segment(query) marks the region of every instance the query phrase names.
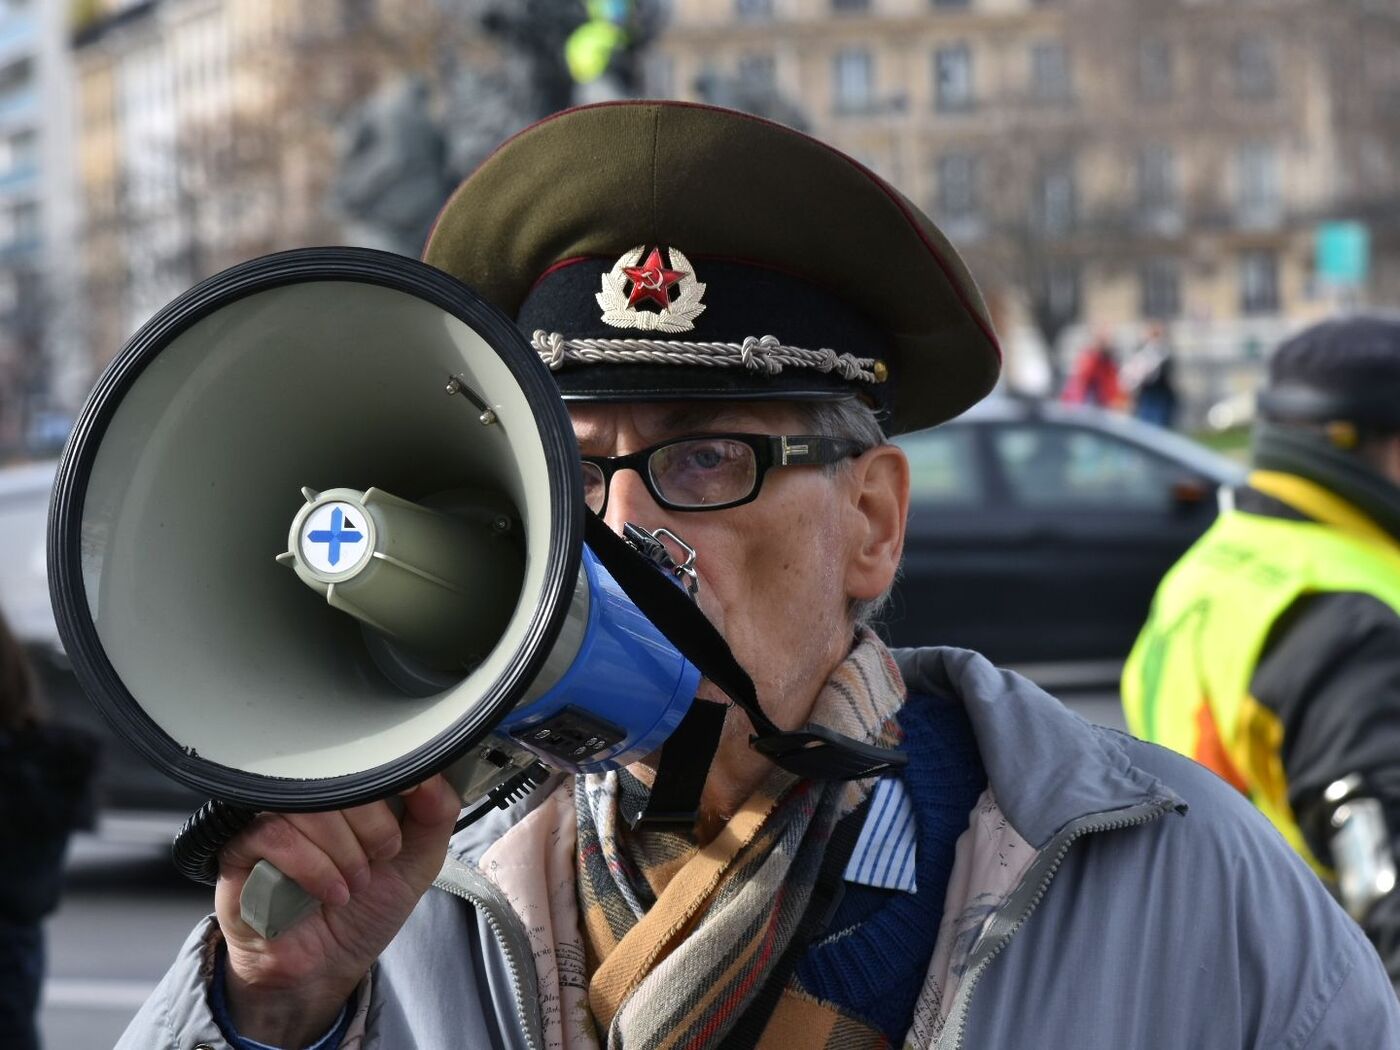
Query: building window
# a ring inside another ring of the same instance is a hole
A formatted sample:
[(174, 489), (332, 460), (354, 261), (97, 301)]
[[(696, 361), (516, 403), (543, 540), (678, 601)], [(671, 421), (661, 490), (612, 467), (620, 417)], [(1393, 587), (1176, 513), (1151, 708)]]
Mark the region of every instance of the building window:
[(26, 168), (36, 166), (38, 159), (38, 135), (34, 130), (23, 130), (0, 139), (0, 174), (10, 170)]
[(0, 247), (10, 247), (23, 248), (34, 245), (39, 235), (39, 208), (36, 203), (28, 202), (5, 209), (0, 209)]
[(970, 0), (931, 0), (932, 6), (938, 9), (964, 9), (970, 7)]
[(1252, 250), (1242, 253), (1240, 261), (1241, 312), (1247, 315), (1273, 314), (1279, 311), (1278, 263), (1276, 253), (1269, 250)]
[(832, 0), (833, 9), (838, 12), (856, 12), (869, 10), (870, 6), (870, 0)]
[(1164, 320), (1176, 317), (1180, 311), (1180, 265), (1176, 259), (1163, 257), (1147, 259), (1142, 265), (1140, 274), (1141, 286), (1140, 306), (1142, 315), (1146, 318)]
[(0, 271), (0, 316), (10, 315), (18, 305), (20, 297), (19, 288), (21, 281), (19, 275), (10, 271)]
[(1274, 96), (1276, 89), (1276, 74), (1274, 49), (1271, 40), (1258, 36), (1244, 36), (1235, 41), (1233, 62), (1236, 92), (1239, 97), (1254, 99), (1268, 99)]
[(869, 52), (861, 48), (839, 50), (833, 61), (834, 106), (838, 112), (863, 112), (870, 109), (873, 99), (873, 61)]
[(1169, 218), (1174, 214), (1176, 207), (1175, 159), (1171, 147), (1160, 144), (1150, 144), (1140, 148), (1137, 159), (1137, 194), (1140, 217), (1146, 222), (1154, 222)]
[(761, 95), (768, 95), (774, 93), (776, 80), (775, 58), (770, 54), (749, 54), (740, 56), (737, 66), (738, 78), (742, 86), (750, 92)]
[(27, 57), (20, 60), (9, 63), (0, 68), (0, 93), (7, 93), (20, 90), (32, 84), (35, 79), (34, 59)]
[(1038, 175), (1033, 218), (1043, 232), (1053, 234), (1062, 234), (1071, 229), (1076, 222), (1077, 200), (1074, 165), (1071, 158), (1057, 158), (1043, 165)]
[(772, 0), (735, 0), (735, 7), (736, 15), (742, 19), (758, 19), (771, 17), (773, 12), (772, 7)]
[(973, 102), (972, 57), (970, 47), (964, 44), (936, 49), (934, 56), (935, 104), (939, 111), (954, 111), (971, 109)]
[(1042, 41), (1032, 45), (1030, 54), (1031, 60), (1031, 89), (1033, 97), (1040, 101), (1061, 102), (1068, 100), (1072, 92), (1071, 72), (1068, 49), (1061, 41)]
[(1037, 294), (1034, 308), (1038, 322), (1050, 330), (1056, 331), (1074, 322), (1080, 316), (1081, 284), (1079, 267), (1074, 261), (1062, 259), (1052, 259), (1046, 261), (1037, 274), (1036, 281)]
[(964, 153), (949, 153), (940, 157), (937, 162), (937, 185), (936, 210), (940, 218), (949, 224), (966, 223), (977, 218), (976, 161), (974, 156)]
[(1163, 101), (1169, 99), (1173, 93), (1173, 64), (1171, 47), (1165, 40), (1158, 38), (1147, 38), (1140, 42), (1138, 54), (1137, 82), (1138, 96), (1142, 101)]
[(1248, 226), (1268, 226), (1278, 222), (1280, 206), (1279, 177), (1277, 152), (1270, 143), (1243, 143), (1238, 150), (1236, 161), (1236, 182), (1238, 217), (1240, 224)]

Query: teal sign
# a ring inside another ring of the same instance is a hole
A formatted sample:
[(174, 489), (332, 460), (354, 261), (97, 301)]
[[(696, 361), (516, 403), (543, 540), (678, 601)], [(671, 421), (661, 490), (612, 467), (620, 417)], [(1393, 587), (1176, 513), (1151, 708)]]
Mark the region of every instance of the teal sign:
[(1332, 286), (1358, 286), (1365, 283), (1368, 274), (1370, 241), (1369, 231), (1363, 223), (1352, 221), (1324, 222), (1317, 227), (1315, 269), (1319, 282)]

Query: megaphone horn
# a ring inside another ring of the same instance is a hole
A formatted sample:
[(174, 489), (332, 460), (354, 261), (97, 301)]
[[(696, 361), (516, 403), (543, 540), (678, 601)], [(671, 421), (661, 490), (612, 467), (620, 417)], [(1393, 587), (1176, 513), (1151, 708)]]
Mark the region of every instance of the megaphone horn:
[(455, 279), (414, 260), (358, 248), (303, 249), (257, 259), (211, 278), (171, 303), (142, 328), (106, 370), (81, 412), (59, 466), (50, 518), (49, 571), (57, 624), (80, 683), (123, 738), (170, 776), (217, 799), (255, 810), (303, 811), (342, 808), (393, 795), (450, 766), (466, 791), (481, 793), (544, 758), (555, 768), (577, 771), (611, 768), (657, 749), (686, 715), (699, 674), (637, 609), (583, 544), (584, 501), (572, 426), (550, 375), (510, 320)]

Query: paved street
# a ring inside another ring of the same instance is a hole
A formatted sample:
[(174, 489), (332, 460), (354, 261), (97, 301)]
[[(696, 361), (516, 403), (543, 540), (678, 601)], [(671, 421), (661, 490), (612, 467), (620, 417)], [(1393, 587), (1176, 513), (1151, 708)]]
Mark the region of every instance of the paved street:
[(47, 923), (49, 963), (41, 1021), (45, 1047), (53, 1049), (99, 1050), (113, 1043), (164, 972), (192, 925), (212, 907), (212, 891), (184, 881), (170, 867), (167, 844), (182, 817), (106, 820), (103, 836), (83, 835), (73, 842), (67, 885), (60, 909)]

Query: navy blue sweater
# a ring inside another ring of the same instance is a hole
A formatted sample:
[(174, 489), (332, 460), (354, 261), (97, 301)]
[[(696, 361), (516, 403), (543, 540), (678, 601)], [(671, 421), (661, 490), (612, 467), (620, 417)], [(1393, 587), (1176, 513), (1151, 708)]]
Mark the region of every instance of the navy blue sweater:
[[(826, 935), (809, 949), (797, 966), (796, 977), (803, 990), (878, 1029), (894, 1045), (901, 1043), (911, 1024), (914, 1009), (933, 952), (954, 857), (954, 848), (987, 781), (970, 724), (961, 703), (940, 696), (912, 694), (897, 718), (905, 735), (900, 747), (910, 758), (901, 775), (914, 810), (917, 841), (915, 870), (916, 892), (882, 889), (848, 882)], [(863, 808), (853, 817), (864, 820)]]

